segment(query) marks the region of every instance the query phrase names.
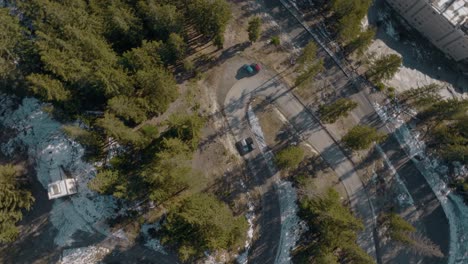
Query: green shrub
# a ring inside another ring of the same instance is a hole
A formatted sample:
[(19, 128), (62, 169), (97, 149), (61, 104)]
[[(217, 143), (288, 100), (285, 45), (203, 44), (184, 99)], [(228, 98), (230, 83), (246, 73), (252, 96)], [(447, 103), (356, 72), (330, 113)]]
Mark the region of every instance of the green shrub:
[(260, 36), (261, 32), (261, 18), (259, 17), (255, 17), (251, 19), (248, 24), (248, 30), (249, 40), (252, 42), (254, 42), (258, 40)]
[(383, 82), (377, 82), (379, 83), (375, 84), (376, 89), (381, 92), (385, 91), (386, 87), (385, 84), (381, 83)]
[(367, 126), (359, 125), (352, 128), (342, 139), (346, 146), (353, 150), (361, 150), (369, 148), (374, 141), (379, 142), (385, 139), (385, 135), (378, 132), (375, 128)]
[(185, 59), (183, 63), (184, 70), (187, 72), (191, 72), (190, 73), (194, 71), (195, 67), (195, 66), (192, 60), (188, 59)]
[(104, 170), (97, 173), (96, 177), (89, 181), (88, 186), (91, 190), (95, 191), (101, 194), (106, 194), (108, 195), (113, 194), (115, 186), (119, 183), (120, 178), (118, 172), (116, 171), (106, 170)]
[(297, 146), (290, 146), (278, 152), (275, 158), (276, 163), (279, 168), (282, 169), (293, 169), (297, 167), (302, 161), (304, 158), (304, 153), (303, 149)]
[(279, 46), (281, 43), (279, 36), (273, 36), (270, 41), (272, 45), (273, 44), (275, 46)]

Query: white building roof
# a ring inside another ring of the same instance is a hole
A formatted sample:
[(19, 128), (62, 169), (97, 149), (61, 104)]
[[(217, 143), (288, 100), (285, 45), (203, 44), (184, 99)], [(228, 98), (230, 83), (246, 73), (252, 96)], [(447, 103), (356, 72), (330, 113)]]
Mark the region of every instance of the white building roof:
[(429, 2), (431, 2), (433, 7), (443, 15), (454, 25), (462, 25), (468, 21), (468, 0), (434, 0)]
[(64, 179), (66, 180), (61, 180), (48, 184), (48, 194), (49, 200), (58, 198), (69, 195), (74, 194), (77, 192), (76, 181), (73, 179)]

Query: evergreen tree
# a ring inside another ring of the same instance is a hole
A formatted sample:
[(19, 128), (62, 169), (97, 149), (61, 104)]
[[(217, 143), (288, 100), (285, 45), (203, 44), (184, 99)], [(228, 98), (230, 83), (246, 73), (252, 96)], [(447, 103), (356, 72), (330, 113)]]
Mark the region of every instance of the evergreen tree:
[(399, 95), (399, 100), (403, 103), (410, 104), (416, 107), (420, 110), (424, 110), (442, 99), (440, 95), (439, 96), (439, 91), (443, 88), (436, 84), (431, 84), (421, 87), (415, 88), (405, 91)]
[(351, 14), (345, 16), (339, 19), (338, 26), (338, 39), (343, 43), (347, 43), (354, 39), (360, 34), (361, 30), (361, 23), (359, 19), (356, 14), (351, 13)]
[(171, 208), (162, 229), (164, 233), (163, 242), (179, 246), (179, 255), (182, 261), (193, 261), (197, 258), (203, 256), (204, 251), (212, 251), (220, 249), (233, 249), (242, 245), (248, 225), (245, 217), (234, 217), (231, 210), (224, 204), (211, 195), (205, 194), (197, 194), (189, 197), (183, 201), (179, 206)]
[(185, 41), (182, 37), (175, 33), (171, 33), (165, 45), (163, 50), (162, 57), (165, 62), (173, 64), (179, 60), (180, 60), (185, 57), (186, 53), (186, 49), (187, 49)]
[(162, 66), (162, 61), (160, 55), (162, 52), (162, 48), (163, 44), (159, 41), (150, 41), (144, 40), (141, 46), (130, 50), (124, 53), (122, 62), (124, 66), (128, 69), (133, 72), (144, 69), (149, 69), (154, 67), (158, 67)]
[(333, 103), (331, 104), (325, 104), (320, 106), (319, 109), (320, 118), (325, 122), (328, 123), (333, 123), (337, 121), (340, 117), (346, 117), (349, 113), (351, 111), (356, 108), (358, 104), (350, 99), (342, 98), (340, 98)]
[(124, 1), (120, 0), (91, 0), (90, 3), (91, 7), (95, 13), (102, 17), (104, 22), (104, 35), (112, 45), (114, 49), (120, 53), (138, 45), (143, 37), (143, 28), (141, 20), (135, 13), (134, 9)]
[(27, 79), (29, 82), (31, 91), (44, 100), (48, 101), (52, 101), (63, 102), (69, 100), (71, 95), (70, 91), (66, 90), (62, 83), (58, 79), (53, 79), (51, 75), (37, 74), (32, 74), (27, 77)]
[(156, 68), (144, 69), (138, 71), (135, 76), (138, 89), (137, 93), (138, 97), (142, 98), (143, 107), (145, 108), (149, 116), (161, 114), (166, 111), (169, 106), (179, 95), (176, 83), (172, 75), (160, 66)]
[(356, 244), (357, 236), (357, 232), (363, 229), (363, 225), (361, 221), (354, 217), (349, 210), (341, 204), (339, 193), (330, 187), (324, 195), (313, 199), (304, 198), (300, 204), (301, 212), (301, 216), (307, 223), (311, 232), (313, 233), (315, 238), (308, 247), (310, 252), (313, 263), (336, 263), (338, 258), (345, 263), (373, 263), (373, 260)]
[(194, 183), (195, 179), (192, 178), (192, 171), (190, 165), (191, 152), (188, 146), (179, 139), (175, 138), (171, 139), (164, 139), (162, 146), (162, 150), (156, 154), (154, 161), (150, 165), (146, 167), (142, 174), (144, 181), (150, 186), (150, 199), (159, 203), (164, 202), (177, 194), (190, 188)]
[(105, 113), (104, 117), (97, 120), (96, 124), (103, 129), (108, 136), (113, 138), (122, 144), (126, 144), (139, 145), (142, 141), (141, 135), (136, 131), (128, 127), (120, 120), (114, 115), (109, 113)]
[(109, 195), (114, 194), (116, 186), (119, 184), (120, 180), (119, 174), (117, 171), (107, 170), (102, 170), (88, 183), (88, 187), (92, 190), (93, 190), (101, 194), (104, 194)]
[(309, 66), (314, 63), (317, 57), (318, 48), (314, 41), (310, 41), (304, 48), (301, 54), (297, 60), (297, 63), (300, 69), (303, 70)]
[(419, 117), (425, 120), (442, 121), (451, 121), (462, 120), (467, 116), (466, 112), (468, 111), (468, 99), (462, 99), (464, 100), (456, 99), (449, 99), (447, 100), (442, 100), (432, 103), (427, 109), (420, 113)]
[(386, 55), (372, 62), (370, 68), (366, 74), (369, 79), (375, 83), (380, 82), (384, 80), (388, 80), (392, 78), (402, 65), (402, 58), (395, 54), (389, 54), (391, 55)]
[(202, 34), (213, 38), (217, 38), (219, 43), (217, 44), (222, 44), (222, 36), (226, 27), (228, 22), (232, 16), (230, 7), (228, 3), (224, 0), (194, 0), (189, 2), (187, 6), (188, 10), (188, 14), (191, 18), (196, 29)]
[(16, 68), (19, 62), (19, 58), (16, 47), (17, 47), (18, 43), (23, 41), (22, 33), (21, 32), (22, 30), (17, 19), (9, 14), (8, 8), (0, 8), (0, 78), (4, 78), (12, 73)]
[(342, 139), (346, 146), (353, 150), (361, 150), (369, 148), (373, 142), (379, 142), (385, 139), (385, 135), (381, 133), (377, 132), (375, 128), (367, 126), (359, 125), (352, 128)]
[(278, 152), (275, 158), (276, 163), (280, 169), (293, 169), (295, 168), (303, 161), (304, 157), (304, 152), (302, 148), (295, 146), (290, 146)]
[(252, 42), (254, 42), (258, 40), (260, 36), (261, 30), (261, 18), (259, 17), (255, 17), (251, 19), (248, 24), (248, 30), (249, 40)]
[(194, 150), (198, 145), (199, 141), (201, 137), (201, 130), (205, 124), (205, 120), (197, 114), (188, 115), (186, 114), (175, 114), (170, 116), (167, 122), (169, 127), (166, 133), (168, 136), (178, 138), (182, 140)]
[(408, 234), (413, 233), (417, 230), (412, 225), (396, 213), (390, 213), (392, 214), (385, 215), (384, 218), (385, 219), (384, 224), (387, 230), (386, 235), (395, 241), (408, 245), (415, 243)]
[(348, 43), (356, 39), (361, 33), (361, 22), (364, 18), (368, 12), (368, 10), (372, 3), (372, 0), (332, 0), (331, 2), (330, 9), (334, 14), (337, 19), (338, 39), (343, 43)]
[(148, 0), (138, 1), (138, 9), (141, 13), (149, 32), (150, 36), (160, 39), (164, 41), (168, 39), (170, 34), (172, 33), (181, 34), (184, 24), (183, 12), (174, 5), (169, 3), (158, 3), (158, 1)]
[(145, 104), (144, 99), (125, 96), (116, 96), (108, 101), (108, 108), (111, 112), (127, 121), (133, 122), (137, 124), (142, 122), (147, 119), (147, 115), (144, 107), (141, 106)]
[(271, 36), (270, 43), (273, 44), (275, 46), (279, 46), (281, 43), (280, 37), (278, 36), (273, 36), (272, 38)]
[(323, 64), (323, 60), (320, 60), (308, 66), (302, 71), (300, 73), (297, 77), (295, 81), (295, 87), (304, 87), (312, 83), (317, 75), (319, 73), (324, 70)]
[(317, 74), (323, 70), (323, 60), (317, 60), (317, 54), (318, 48), (314, 42), (310, 41), (304, 48), (302, 53), (297, 60), (299, 74), (295, 81), (295, 87), (304, 87), (310, 84), (314, 79)]
[(370, 28), (363, 32), (362, 32), (347, 45), (346, 45), (345, 49), (347, 53), (350, 53), (355, 52), (360, 56), (362, 56), (366, 50), (370, 45), (375, 37), (376, 31), (374, 28)]
[(90, 131), (75, 125), (66, 125), (61, 128), (67, 136), (83, 145), (88, 153), (98, 156), (102, 153), (103, 140), (102, 136), (95, 131)]
[(22, 210), (30, 210), (33, 203), (34, 199), (31, 193), (21, 188), (17, 180), (18, 172), (12, 165), (0, 165), (0, 243), (5, 243), (14, 242), (19, 233), (19, 231), (15, 224), (23, 218)]

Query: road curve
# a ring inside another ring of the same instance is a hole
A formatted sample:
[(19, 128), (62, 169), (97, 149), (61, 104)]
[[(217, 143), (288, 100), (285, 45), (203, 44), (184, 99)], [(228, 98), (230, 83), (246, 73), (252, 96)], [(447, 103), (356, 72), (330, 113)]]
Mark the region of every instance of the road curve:
[[(280, 76), (266, 69), (256, 75), (239, 79), (232, 87), (227, 94), (224, 103), (224, 112), (233, 135), (238, 140), (251, 134), (246, 115), (248, 105), (253, 97), (258, 96), (266, 98), (277, 107), (302, 136), (302, 138), (314, 147), (330, 165), (342, 182), (348, 194), (351, 205), (355, 212), (364, 222), (365, 230), (359, 234), (358, 242), (368, 254), (375, 258), (376, 252), (373, 233), (373, 226), (374, 217), (372, 208), (361, 180), (355, 170), (353, 164), (347, 157), (336, 143), (332, 137), (321, 125), (308, 109), (291, 93), (289, 88), (282, 81)], [(281, 227), (281, 221), (279, 220), (278, 195), (269, 182), (273, 181), (277, 176), (267, 172), (265, 161), (258, 158), (258, 152), (246, 157), (247, 163), (253, 170), (255, 181), (265, 194), (262, 199), (262, 214), (264, 219), (259, 222), (259, 237), (252, 247), (250, 257), (251, 263), (271, 263), (278, 248), (279, 237), (274, 235)], [(272, 219), (265, 219), (265, 217), (272, 217)], [(246, 59), (244, 63), (249, 63)], [(243, 65), (239, 64), (239, 68)]]
[[(253, 243), (248, 256), (249, 263), (275, 263), (275, 259), (278, 251), (278, 246), (280, 241), (281, 225), (281, 216), (278, 191), (274, 183), (278, 181), (278, 173), (268, 166), (268, 161), (258, 147), (256, 150), (244, 156), (249, 172), (248, 178), (245, 182), (248, 189), (254, 189), (258, 190), (262, 197), (260, 203), (256, 225), (258, 229), (258, 236)], [(224, 102), (224, 107), (223, 111), (232, 134), (236, 141), (249, 137), (255, 138), (250, 126), (247, 115), (249, 103), (251, 102), (253, 93), (252, 92), (258, 84), (265, 76), (261, 73), (254, 77), (248, 78), (237, 77), (238, 79), (227, 93)], [(234, 68), (241, 69), (243, 64), (249, 62), (241, 57), (231, 63), (230, 68)]]

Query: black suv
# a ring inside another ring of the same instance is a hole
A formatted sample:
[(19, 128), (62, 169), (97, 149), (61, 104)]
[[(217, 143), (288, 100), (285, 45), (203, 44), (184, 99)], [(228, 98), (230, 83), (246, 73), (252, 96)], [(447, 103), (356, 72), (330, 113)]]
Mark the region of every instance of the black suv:
[(252, 151), (255, 147), (253, 139), (250, 137), (246, 138), (239, 141), (235, 143), (237, 149), (241, 155), (244, 155)]

